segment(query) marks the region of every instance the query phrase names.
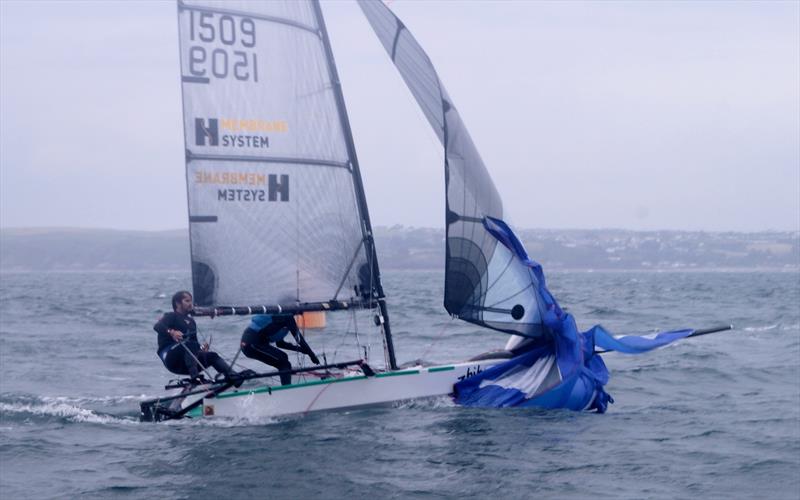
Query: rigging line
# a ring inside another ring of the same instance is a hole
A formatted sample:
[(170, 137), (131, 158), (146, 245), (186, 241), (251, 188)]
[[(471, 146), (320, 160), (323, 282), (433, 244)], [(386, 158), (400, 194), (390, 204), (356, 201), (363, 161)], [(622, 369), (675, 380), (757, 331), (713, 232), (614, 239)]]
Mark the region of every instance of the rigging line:
[(206, 333), (198, 333), (199, 336), (202, 337), (202, 341), (201, 346), (203, 342), (204, 343), (208, 343), (210, 347), (211, 344), (211, 340), (213, 339), (213, 334), (209, 334), (208, 338), (205, 334)]
[(359, 334), (357, 326), (357, 323), (354, 317), (354, 334), (356, 342), (357, 351), (357, 353), (358, 351), (360, 356), (361, 344)]
[[(369, 362), (369, 356), (372, 351), (372, 332), (377, 330), (367, 329), (367, 345), (364, 351), (364, 356)], [(386, 344), (386, 332), (384, 329), (384, 323), (387, 319), (383, 317), (383, 313), (379, 304), (376, 313), (381, 320), (379, 328), (381, 338), (383, 338)], [(370, 295), (375, 288), (375, 279), (377, 278), (372, 267), (370, 267), (369, 279)], [(384, 366), (391, 366), (388, 349), (383, 349), (383, 360)], [(358, 321), (353, 310), (353, 322), (357, 331), (358, 327)], [(375, 258), (378, 259), (378, 253), (376, 250), (375, 254)], [(383, 291), (382, 295), (386, 296), (386, 291)], [(375, 240), (373, 235), (373, 245)]]
[[(368, 361), (369, 356), (367, 351), (371, 351), (371, 335), (372, 329), (367, 328), (366, 339), (366, 345), (361, 343), (359, 331), (359, 320), (355, 309), (352, 309), (351, 319), (356, 340), (357, 355), (360, 357), (363, 350), (364, 359)], [(386, 366), (388, 366), (388, 359), (385, 358)], [(372, 314), (371, 310), (368, 314)], [(379, 310), (377, 314), (380, 314)]]
[[(274, 233), (277, 228), (283, 238), (272, 238), (276, 241), (282, 241), (286, 240), (294, 243), (293, 251), (296, 262), (296, 269), (300, 269), (300, 262), (302, 261), (306, 263), (313, 262), (313, 259), (305, 258), (300, 254), (299, 250), (301, 246), (299, 233), (301, 228), (299, 223), (297, 223), (285, 227), (278, 225), (277, 227), (273, 226), (270, 230)], [(250, 220), (254, 223), (255, 227), (262, 225), (259, 221), (257, 214), (249, 214)], [(296, 221), (299, 221), (299, 211), (295, 211)], [(296, 282), (300, 278), (295, 276)], [(291, 248), (289, 251), (292, 252)]]
[[(211, 344), (213, 340), (213, 333), (210, 333), (207, 341), (205, 334), (201, 334), (203, 338), (204, 343), (208, 344), (210, 349)], [(194, 355), (191, 351), (189, 351), (192, 356), (195, 360), (203, 369), (209, 377), (213, 379), (210, 374), (207, 370), (207, 367), (204, 367)], [(241, 350), (241, 345), (239, 349), (233, 359), (229, 364), (232, 369), (235, 364)], [(219, 357), (226, 361), (224, 357), (218, 353)], [(187, 350), (189, 349), (184, 346)]]
[[(375, 271), (376, 267), (375, 262), (377, 259), (377, 252), (374, 248), (374, 234), (370, 231), (362, 240), (362, 244), (366, 245), (366, 238), (372, 238), (372, 244), (373, 252), (365, 252), (367, 260), (367, 264), (369, 269), (369, 294), (371, 303), (375, 295), (375, 291), (376, 275)], [(356, 343), (357, 352), (360, 357), (362, 346), (358, 330), (358, 321), (354, 310), (351, 317)], [(388, 358), (388, 353), (384, 350), (384, 361), (387, 366), (390, 365)], [(378, 306), (376, 314), (382, 318), (380, 306)], [(368, 344), (371, 344), (368, 338)], [(385, 331), (383, 335), (385, 338)], [(366, 357), (366, 349), (365, 354)]]
[[(358, 333), (358, 323), (356, 314), (354, 309), (352, 313), (348, 316), (348, 320), (347, 329), (348, 331), (352, 330), (356, 339), (356, 349), (358, 354), (360, 347), (360, 341)], [(345, 340), (345, 336), (343, 336), (341, 346)]]
[(179, 343), (191, 356), (195, 361), (204, 373), (205, 372), (213, 382), (214, 378), (208, 370), (208, 368), (202, 364), (199, 360), (185, 344), (185, 340)]
[(449, 322), (444, 324), (437, 335), (434, 339), (429, 345), (420, 357), (421, 360), (424, 360), (428, 353), (431, 351), (435, 344), (436, 344), (440, 341), (444, 331), (452, 326), (455, 318), (451, 317)]
[[(383, 309), (378, 305), (376, 313), (378, 318), (380, 318), (378, 327), (383, 341), (384, 366), (392, 367), (391, 356), (389, 350), (388, 340), (386, 338), (386, 323), (387, 319), (383, 317)], [(374, 270), (376, 266), (370, 265), (370, 295), (372, 296), (375, 289), (375, 282), (376, 278)], [(357, 346), (361, 347), (360, 341), (358, 337), (358, 328), (354, 310), (354, 327), (356, 331)], [(371, 345), (372, 341), (368, 332), (367, 346), (369, 351), (371, 352)], [(369, 359), (369, 354), (365, 348), (365, 357)], [(377, 259), (377, 250), (374, 253), (374, 259)], [(384, 296), (383, 300), (385, 301), (385, 291), (380, 295)], [(373, 249), (374, 247), (374, 235), (373, 238)]]
[(532, 281), (529, 285), (517, 292), (505, 298), (498, 301), (491, 305), (485, 306), (482, 307), (485, 308), (490, 308), (495, 307), (503, 302), (510, 300), (518, 295), (522, 294), (524, 292), (528, 289), (533, 287)]
[[(292, 367), (298, 366), (301, 368), (306, 368), (303, 362), (306, 355), (298, 351), (293, 351), (295, 358), (295, 363)], [(301, 330), (298, 325), (299, 336), (304, 338), (305, 328), (305, 324)], [(299, 347), (300, 343), (297, 338), (292, 333), (291, 337), (294, 338), (295, 342)], [(305, 380), (304, 376), (305, 372), (297, 375), (299, 379)], [(305, 317), (303, 318), (303, 323), (305, 323)]]
[[(376, 281), (375, 270), (376, 266), (370, 263), (369, 285), (370, 287), (369, 291), (371, 298), (374, 294), (373, 292), (375, 289), (375, 279)], [(362, 346), (360, 340), (358, 330), (358, 323), (354, 310), (353, 317), (353, 322), (357, 347), (360, 351)], [(377, 307), (377, 314), (381, 319), (380, 327), (383, 331), (383, 321), (386, 321), (382, 316), (380, 307)], [(388, 353), (384, 349), (384, 362), (386, 366), (390, 365), (388, 357)], [(377, 250), (374, 250), (372, 258), (377, 259)], [(373, 239), (373, 249), (375, 248), (374, 241), (374, 234), (369, 234)], [(368, 350), (364, 349), (364, 356), (368, 359), (367, 351)], [(385, 337), (385, 332), (383, 332), (383, 336)], [(368, 345), (370, 342), (368, 337), (368, 339)], [(385, 295), (385, 291), (384, 293), (381, 295)]]
[(239, 356), (242, 351), (241, 343), (240, 342), (240, 346), (236, 354), (230, 364), (231, 368), (233, 368)]
[[(350, 274), (351, 269), (360, 253), (361, 248), (365, 245), (365, 241), (366, 237), (363, 237), (359, 243), (349, 263), (335, 292), (332, 300), (338, 300), (338, 296), (341, 290), (344, 285), (346, 280)], [(369, 283), (372, 285), (372, 282)], [(371, 273), (372, 276), (372, 270)]]
[[(345, 341), (347, 337), (346, 333), (350, 330), (350, 326), (353, 319), (351, 316), (348, 316), (348, 322), (344, 329), (345, 333), (345, 334), (341, 336), (341, 339), (338, 346), (335, 347), (333, 354), (333, 359), (335, 360), (338, 353), (338, 350), (341, 348)], [(353, 315), (354, 316), (355, 314), (355, 310)]]
[(369, 362), (370, 358), (372, 345), (373, 341), (373, 330), (368, 328), (366, 337), (367, 337), (365, 346), (363, 346), (364, 352), (364, 357), (365, 361)]
[(300, 252), (299, 250), (300, 246), (300, 218), (299, 214), (300, 212), (299, 207), (302, 206), (302, 200), (298, 200), (295, 210), (295, 247), (296, 275), (296, 300), (300, 303)]
[(303, 413), (304, 415), (308, 413), (319, 398), (327, 389), (333, 385), (332, 383), (328, 383), (321, 389), (309, 404), (308, 406)]
[[(295, 351), (295, 354), (298, 366), (302, 368), (306, 368), (305, 359), (308, 354), (302, 353), (299, 351)], [(300, 338), (305, 339), (306, 328), (305, 323), (305, 318), (303, 318), (303, 326), (300, 330)], [(301, 372), (303, 373), (298, 374), (298, 378), (305, 380), (305, 372)], [(301, 344), (296, 337), (295, 342), (299, 345)]]

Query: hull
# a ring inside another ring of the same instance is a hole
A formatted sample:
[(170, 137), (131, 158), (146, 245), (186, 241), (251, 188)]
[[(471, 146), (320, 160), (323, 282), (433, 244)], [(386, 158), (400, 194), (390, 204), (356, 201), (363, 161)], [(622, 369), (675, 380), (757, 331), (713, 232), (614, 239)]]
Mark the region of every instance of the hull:
[[(373, 376), (357, 375), (305, 382), (284, 386), (269, 386), (251, 387), (227, 391), (216, 396), (204, 399), (202, 404), (187, 415), (195, 417), (259, 418), (298, 414), (316, 411), (350, 408), (414, 399), (451, 395), (455, 383), (464, 378), (481, 372), (490, 367), (505, 361), (501, 358), (430, 367), (418, 367), (390, 372), (379, 373)], [(192, 403), (188, 397), (184, 405)]]

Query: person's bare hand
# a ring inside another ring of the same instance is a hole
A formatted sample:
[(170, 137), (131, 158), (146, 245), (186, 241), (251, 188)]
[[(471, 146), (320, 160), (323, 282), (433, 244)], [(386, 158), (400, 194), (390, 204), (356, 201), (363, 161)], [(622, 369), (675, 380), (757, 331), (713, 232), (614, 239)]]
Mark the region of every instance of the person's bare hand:
[(183, 338), (183, 333), (178, 330), (172, 329), (168, 329), (167, 332), (172, 338), (175, 342), (181, 342)]

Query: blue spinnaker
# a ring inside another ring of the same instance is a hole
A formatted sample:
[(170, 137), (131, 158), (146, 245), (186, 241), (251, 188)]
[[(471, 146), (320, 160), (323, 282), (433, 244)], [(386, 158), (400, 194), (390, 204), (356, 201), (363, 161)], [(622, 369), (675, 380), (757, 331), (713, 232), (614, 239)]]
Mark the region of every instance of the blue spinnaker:
[(522, 244), (505, 222), (487, 217), (484, 222), (486, 229), (521, 262), (530, 269), (532, 286), (538, 295), (545, 335), (537, 338), (515, 351), (518, 355), (503, 363), (457, 383), (454, 389), (457, 403), (467, 406), (488, 407), (525, 407), (562, 408), (574, 410), (594, 410), (603, 414), (613, 400), (604, 388), (609, 379), (609, 373), (600, 355), (595, 352), (597, 347), (629, 354), (643, 353), (691, 335), (695, 331), (690, 329), (662, 332), (652, 336), (631, 335), (615, 338), (599, 324), (584, 332), (579, 331), (572, 315), (564, 312), (547, 289), (541, 266), (529, 258)]
[(661, 332), (653, 336), (645, 336), (631, 335), (618, 337), (614, 337), (600, 325), (596, 325), (584, 334), (587, 335), (592, 335), (596, 345), (604, 349), (630, 354), (637, 354), (649, 351), (666, 345), (680, 339), (688, 337), (696, 331), (692, 329), (684, 329), (665, 332)]

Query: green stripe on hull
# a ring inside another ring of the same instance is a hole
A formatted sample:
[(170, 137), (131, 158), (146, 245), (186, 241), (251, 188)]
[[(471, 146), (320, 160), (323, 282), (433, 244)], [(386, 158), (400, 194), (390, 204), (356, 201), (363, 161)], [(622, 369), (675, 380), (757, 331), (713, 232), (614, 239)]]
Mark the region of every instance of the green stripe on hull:
[(232, 397), (245, 396), (243, 395), (257, 394), (266, 392), (270, 393), (283, 390), (288, 390), (303, 387), (330, 384), (342, 382), (347, 382), (366, 379), (366, 376), (356, 376), (337, 379), (329, 379), (312, 381), (281, 386), (271, 386), (258, 388), (250, 390), (238, 391), (218, 395), (216, 398), (221, 399)]
[(455, 370), (455, 366), (445, 366), (443, 367), (436, 367), (428, 369), (428, 372), (432, 373), (435, 372), (439, 372)]
[(420, 370), (410, 370), (406, 371), (388, 372), (376, 374), (376, 378), (399, 376), (417, 374), (421, 373), (418, 371)]
[[(270, 386), (257, 388), (250, 390), (244, 390), (220, 394), (215, 397), (221, 399), (235, 397), (239, 397), (254, 394), (267, 393), (304, 387), (354, 381), (367, 379), (367, 376), (355, 376), (336, 379), (335, 378), (305, 382), (281, 386)], [(374, 378), (379, 378), (420, 374), (420, 370), (405, 370), (403, 371), (386, 372), (376, 374)], [(455, 366), (445, 366), (427, 369), (428, 373), (454, 370)]]

